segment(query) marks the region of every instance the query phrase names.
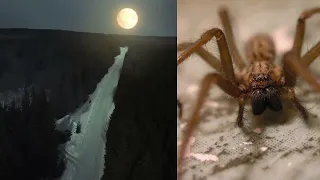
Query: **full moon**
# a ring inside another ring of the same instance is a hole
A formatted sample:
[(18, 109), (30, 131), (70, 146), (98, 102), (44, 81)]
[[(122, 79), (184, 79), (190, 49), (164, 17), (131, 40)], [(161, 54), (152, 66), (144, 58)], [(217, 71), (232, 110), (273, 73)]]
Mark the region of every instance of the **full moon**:
[(138, 16), (136, 12), (132, 9), (128, 8), (124, 8), (118, 13), (117, 17), (117, 21), (119, 25), (120, 26), (125, 29), (130, 29), (134, 27), (137, 24), (138, 20)]

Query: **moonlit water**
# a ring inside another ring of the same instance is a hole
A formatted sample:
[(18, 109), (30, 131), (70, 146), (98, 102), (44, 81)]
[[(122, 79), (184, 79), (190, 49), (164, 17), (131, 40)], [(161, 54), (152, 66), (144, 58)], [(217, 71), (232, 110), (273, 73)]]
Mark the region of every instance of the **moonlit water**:
[(118, 84), (119, 79), (125, 56), (128, 50), (128, 47), (120, 47), (120, 55), (116, 56), (114, 64), (109, 68), (108, 72), (97, 86), (96, 90), (90, 95), (89, 100), (72, 114), (64, 117), (56, 122), (56, 129), (63, 131), (68, 130), (72, 132), (71, 139), (65, 145), (61, 145), (61, 150), (65, 156), (66, 168), (62, 176), (59, 180), (100, 180), (103, 174), (104, 168), (104, 162), (106, 139), (106, 132), (108, 128), (110, 117), (115, 108), (115, 105), (113, 101), (113, 96)]

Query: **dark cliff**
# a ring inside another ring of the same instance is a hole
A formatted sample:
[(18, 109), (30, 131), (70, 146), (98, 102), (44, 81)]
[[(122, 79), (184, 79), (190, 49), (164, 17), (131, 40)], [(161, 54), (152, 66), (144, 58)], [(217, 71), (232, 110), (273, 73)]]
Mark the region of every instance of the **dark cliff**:
[(11, 175), (11, 179), (40, 179), (44, 177), (51, 179), (60, 174), (64, 166), (56, 164), (57, 155), (56, 148), (58, 144), (66, 141), (67, 136), (54, 131), (54, 120), (60, 118), (73, 111), (84, 103), (114, 61), (114, 57), (119, 54), (119, 46), (128, 46), (129, 50), (127, 54), (115, 97), (116, 109), (112, 117), (107, 136), (107, 152), (104, 178), (116, 180), (127, 179), (149, 179), (151, 175), (155, 179), (174, 179), (176, 172), (176, 60), (176, 38), (109, 35), (52, 30), (0, 29), (0, 100), (2, 104), (0, 114), (1, 120), (0, 155), (0, 179), (4, 179), (6, 175)]

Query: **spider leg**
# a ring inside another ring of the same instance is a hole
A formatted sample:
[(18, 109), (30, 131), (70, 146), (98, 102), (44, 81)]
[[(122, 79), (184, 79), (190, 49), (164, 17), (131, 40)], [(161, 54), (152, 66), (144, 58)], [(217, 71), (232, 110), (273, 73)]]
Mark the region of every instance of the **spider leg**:
[(301, 76), (318, 91), (320, 92), (320, 85), (314, 77), (307, 67), (320, 55), (320, 41), (306, 53), (301, 57), (301, 52), (305, 31), (305, 20), (309, 18), (313, 15), (320, 12), (320, 7), (312, 8), (302, 12), (298, 20), (294, 42), (293, 46), (291, 51), (284, 54), (283, 60), (285, 81), (286, 85), (289, 86), (289, 97), (293, 103), (296, 108), (298, 109), (305, 120), (308, 118), (307, 110), (303, 107), (295, 96), (294, 87), (296, 83), (297, 75)]
[(295, 95), (295, 92), (293, 88), (289, 88), (288, 91), (288, 96), (291, 101), (293, 104), (298, 110), (302, 116), (302, 118), (306, 121), (307, 121), (309, 116), (308, 117), (308, 113), (305, 107), (302, 106), (298, 99)]
[(301, 51), (304, 38), (305, 30), (305, 21), (313, 15), (317, 13), (320, 13), (320, 7), (315, 7), (317, 8), (313, 8), (303, 11), (300, 16), (298, 20), (298, 22), (296, 28), (296, 32), (294, 42), (292, 49), (292, 51), (293, 51), (298, 54), (298, 57), (301, 57)]
[[(223, 71), (222, 69), (220, 60), (211, 53), (207, 51), (207, 50), (202, 47), (198, 47), (200, 48), (194, 52), (199, 56), (207, 63), (219, 73), (222, 73)], [(192, 45), (194, 44), (190, 42), (186, 42), (178, 44), (177, 51), (183, 51), (185, 50)], [(180, 101), (179, 99), (177, 100), (178, 104), (179, 111), (178, 116), (180, 120), (183, 116), (183, 105)]]
[[(233, 66), (227, 42), (224, 34), (221, 29), (215, 28), (214, 28), (205, 32), (201, 37), (201, 38), (194, 43), (188, 43), (180, 44), (180, 49), (178, 45), (178, 50), (181, 49), (179, 50), (185, 49), (185, 51), (181, 53), (178, 57), (177, 61), (178, 65), (182, 63), (185, 60), (193, 53), (197, 53), (201, 56), (206, 58), (202, 58), (207, 62), (214, 68), (234, 84), (237, 84), (236, 80)], [(207, 51), (202, 48), (204, 47), (201, 47), (213, 38), (214, 37), (216, 37), (218, 45), (220, 55), (221, 59), (220, 63), (218, 63), (218, 59)], [(183, 109), (180, 109), (180, 113), (181, 111)]]
[(181, 175), (181, 166), (184, 155), (191, 136), (193, 132), (197, 126), (200, 120), (200, 111), (208, 95), (208, 93), (212, 84), (216, 84), (225, 92), (229, 95), (233, 97), (238, 98), (241, 94), (239, 89), (235, 84), (216, 73), (211, 73), (207, 75), (206, 75), (202, 81), (196, 105), (190, 121), (188, 121), (188, 123), (186, 131), (182, 140), (182, 143), (179, 149), (178, 160), (178, 177), (180, 173)]
[(244, 96), (240, 96), (238, 100), (239, 105), (238, 114), (237, 118), (236, 123), (238, 127), (242, 128), (244, 124), (243, 123), (243, 117), (245, 105), (245, 100)]
[(201, 37), (201, 38), (194, 43), (190, 46), (183, 52), (179, 55), (177, 60), (178, 64), (179, 65), (193, 53), (197, 52), (200, 48), (214, 37), (216, 37), (220, 54), (222, 67), (223, 71), (223, 75), (229, 80), (237, 85), (234, 70), (228, 46), (225, 36), (221, 29), (217, 28), (213, 28), (205, 32)]
[(296, 82), (296, 75), (300, 75), (303, 78), (318, 91), (320, 92), (320, 85), (317, 81), (316, 79), (309, 70), (308, 68), (303, 65), (296, 53), (290, 51), (286, 53), (285, 53), (282, 60), (283, 62), (283, 67), (285, 80), (285, 84), (289, 87), (293, 88), (295, 86)]
[(320, 40), (316, 45), (311, 48), (307, 53), (304, 53), (306, 54), (302, 56), (301, 61), (302, 62), (304, 66), (308, 67), (316, 58), (320, 56)]
[(227, 41), (229, 45), (230, 51), (232, 52), (231, 54), (238, 68), (241, 70), (246, 67), (246, 65), (241, 55), (240, 54), (238, 49), (235, 43), (233, 33), (230, 19), (228, 11), (226, 8), (220, 8), (219, 13), (220, 18), (225, 32)]
[[(200, 47), (195, 53), (199, 56), (213, 68), (219, 73), (222, 73), (223, 70), (222, 69), (220, 60), (215, 56), (202, 47)], [(186, 43), (182, 43), (178, 44), (177, 50), (180, 51), (186, 50), (189, 47), (194, 43), (184, 42)]]

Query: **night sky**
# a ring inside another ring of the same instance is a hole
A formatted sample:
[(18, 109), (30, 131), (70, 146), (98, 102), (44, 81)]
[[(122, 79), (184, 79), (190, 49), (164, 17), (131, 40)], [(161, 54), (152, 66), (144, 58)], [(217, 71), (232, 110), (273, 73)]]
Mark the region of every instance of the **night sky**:
[[(0, 28), (20, 28), (43, 29), (53, 29), (100, 33), (111, 34), (124, 34), (148, 36), (176, 36), (177, 28), (176, 23), (177, 5), (176, 0), (0, 0)], [(117, 12), (126, 7), (134, 9), (137, 13), (139, 17), (138, 23), (133, 29), (125, 30), (119, 27), (116, 21)]]

